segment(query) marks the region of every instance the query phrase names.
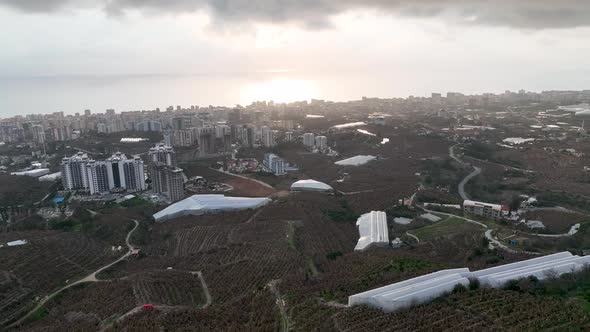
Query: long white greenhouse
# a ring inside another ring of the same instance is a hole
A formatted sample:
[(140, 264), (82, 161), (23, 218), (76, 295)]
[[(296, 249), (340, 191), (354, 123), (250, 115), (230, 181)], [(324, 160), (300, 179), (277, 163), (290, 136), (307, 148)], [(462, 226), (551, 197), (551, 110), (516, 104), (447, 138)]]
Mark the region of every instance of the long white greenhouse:
[(387, 217), (385, 212), (377, 211), (374, 211), (361, 215), (355, 224), (358, 226), (360, 237), (354, 250), (357, 251), (362, 251), (374, 246), (385, 246), (389, 245), (388, 229), (387, 224)]
[(358, 166), (363, 165), (371, 161), (376, 159), (377, 157), (370, 155), (359, 155), (353, 157), (342, 160), (335, 162), (336, 165), (343, 166)]
[(333, 191), (332, 187), (324, 183), (314, 180), (308, 179), (310, 180), (301, 180), (296, 182), (292, 184), (290, 189), (293, 191), (321, 191), (319, 192)]
[(543, 279), (549, 276), (556, 276), (581, 270), (585, 266), (590, 264), (590, 256), (576, 256), (567, 251), (559, 253), (473, 272), (466, 268), (444, 270), (414, 278), (365, 292), (349, 296), (349, 306), (360, 305), (367, 305), (379, 308), (387, 312), (399, 310), (417, 304), (425, 303), (452, 290), (458, 285), (469, 285), (469, 279), (476, 279), (484, 286), (495, 288), (501, 287), (511, 280), (533, 277)]
[(158, 222), (189, 215), (200, 215), (211, 212), (232, 211), (250, 209), (255, 209), (265, 205), (271, 202), (271, 198), (254, 198), (232, 197), (227, 197), (221, 194), (207, 194), (205, 195), (195, 195), (173, 204), (153, 215), (154, 219)]

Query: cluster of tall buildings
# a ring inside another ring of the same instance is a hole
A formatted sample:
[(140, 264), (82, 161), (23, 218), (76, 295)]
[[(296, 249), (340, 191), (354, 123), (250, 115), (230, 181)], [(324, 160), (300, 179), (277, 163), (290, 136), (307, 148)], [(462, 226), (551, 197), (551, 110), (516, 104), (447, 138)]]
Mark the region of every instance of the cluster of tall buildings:
[[(144, 162), (140, 157), (129, 158), (120, 152), (114, 154), (105, 160), (98, 161), (90, 158), (84, 152), (80, 152), (68, 158), (63, 158), (60, 166), (63, 184), (65, 190), (73, 191), (78, 190), (87, 192), (93, 195), (101, 195), (121, 191), (137, 192), (146, 190), (146, 182)], [(184, 198), (184, 175), (183, 170), (177, 167), (175, 152), (173, 148), (162, 143), (150, 149), (148, 153), (149, 157), (149, 172), (152, 183), (152, 192), (164, 196), (171, 201), (177, 201)]]
[(231, 142), (231, 127), (221, 124), (216, 125), (205, 125), (201, 127), (194, 127), (178, 129), (166, 130), (164, 135), (170, 138), (165, 141), (170, 142), (170, 146), (179, 147), (198, 147), (199, 156), (203, 157), (215, 154), (219, 152), (230, 150)]
[(172, 202), (178, 201), (184, 199), (184, 174), (182, 169), (177, 167), (175, 150), (173, 148), (164, 144), (159, 144), (150, 149), (148, 154), (150, 159), (150, 175), (152, 182), (152, 188), (153, 192), (165, 196)]
[(304, 133), (303, 136), (303, 145), (308, 148), (310, 149), (314, 149), (314, 148), (320, 151), (325, 151), (328, 147), (328, 141), (326, 136), (316, 136), (312, 133)]
[(107, 159), (102, 161), (97, 161), (90, 158), (84, 153), (80, 152), (73, 156), (68, 158), (63, 158), (60, 168), (64, 188), (71, 191), (76, 190), (88, 191), (91, 194), (104, 194), (112, 192), (129, 191), (141, 191), (146, 190), (144, 168), (144, 164), (140, 157), (128, 158), (123, 154), (118, 152)]

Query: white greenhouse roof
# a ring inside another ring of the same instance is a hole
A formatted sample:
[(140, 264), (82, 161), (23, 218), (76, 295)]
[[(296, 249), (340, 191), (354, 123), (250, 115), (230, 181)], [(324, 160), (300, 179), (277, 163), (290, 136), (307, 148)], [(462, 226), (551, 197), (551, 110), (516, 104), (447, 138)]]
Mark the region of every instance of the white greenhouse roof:
[(333, 126), (332, 128), (337, 129), (343, 129), (355, 127), (367, 125), (366, 124), (365, 122), (350, 122), (352, 123), (347, 123)]
[(380, 245), (387, 246), (389, 243), (387, 221), (387, 217), (385, 212), (373, 211), (366, 214), (361, 215), (355, 224), (358, 226), (360, 237), (355, 247), (355, 251), (363, 251), (373, 246)]
[(230, 211), (250, 209), (255, 209), (265, 205), (272, 201), (270, 198), (254, 198), (232, 197), (227, 197), (221, 194), (209, 194), (205, 195), (195, 195), (173, 204), (161, 211), (153, 215), (155, 221), (163, 221), (187, 215), (201, 215), (210, 212)]
[(7, 243), (7, 246), (10, 247), (25, 245), (29, 242), (26, 240), (15, 240), (17, 241), (12, 241)]
[(39, 181), (43, 181), (50, 182), (57, 181), (55, 180), (61, 179), (61, 172), (57, 172), (55, 173), (49, 174), (39, 177)]
[(477, 279), (483, 286), (499, 288), (503, 286), (507, 281), (531, 277), (542, 279), (552, 275), (559, 275), (579, 271), (590, 262), (590, 256), (576, 256), (567, 251), (559, 253), (495, 267), (474, 272), (470, 272), (468, 268), (444, 270), (414, 278), (350, 296), (349, 301), (349, 306), (358, 305), (368, 305), (379, 308), (387, 312), (399, 310), (417, 304), (425, 303), (453, 290), (454, 286), (461, 285), (465, 286), (469, 284), (469, 279)]
[(354, 157), (353, 157), (335, 162), (336, 165), (345, 166), (357, 166), (365, 164), (375, 159), (376, 159), (376, 157), (371, 155), (359, 155)]
[(42, 168), (40, 169), (35, 169), (27, 171), (10, 173), (12, 174), (10, 175), (22, 176), (39, 177), (47, 174), (51, 171), (50, 170), (46, 168)]
[(332, 191), (333, 189), (332, 187), (324, 183), (314, 180), (308, 179), (310, 180), (301, 180), (296, 182), (291, 185), (291, 190), (296, 191)]

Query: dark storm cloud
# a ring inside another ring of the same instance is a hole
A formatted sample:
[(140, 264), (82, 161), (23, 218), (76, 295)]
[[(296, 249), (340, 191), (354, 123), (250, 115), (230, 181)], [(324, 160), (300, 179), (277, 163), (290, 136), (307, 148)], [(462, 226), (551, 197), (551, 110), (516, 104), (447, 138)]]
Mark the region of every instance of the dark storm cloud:
[(0, 4), (5, 6), (15, 8), (27, 12), (48, 12), (53, 11), (63, 6), (64, 6), (71, 2), (68, 0), (0, 0)]
[[(526, 28), (567, 28), (581, 26), (590, 26), (590, 1), (586, 0), (94, 0), (94, 4), (112, 14), (121, 14), (128, 10), (141, 10), (153, 13), (174, 13), (191, 12), (204, 9), (212, 13), (217, 21), (225, 23), (244, 22), (296, 23), (311, 27), (325, 26), (329, 24), (331, 16), (353, 9), (372, 9), (385, 13), (389, 13), (412, 17), (438, 17), (451, 21), (463, 23)], [(92, 0), (0, 0), (1, 4), (29, 12), (50, 12), (66, 7), (87, 5)]]

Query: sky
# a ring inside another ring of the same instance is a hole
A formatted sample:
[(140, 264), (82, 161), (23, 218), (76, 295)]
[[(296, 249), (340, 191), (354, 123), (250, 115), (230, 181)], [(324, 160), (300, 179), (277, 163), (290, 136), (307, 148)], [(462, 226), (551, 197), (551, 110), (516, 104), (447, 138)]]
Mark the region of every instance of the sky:
[(0, 83), (0, 116), (58, 111), (74, 112), (89, 108), (99, 110), (112, 107), (121, 110), (148, 109), (170, 105), (224, 105), (247, 104), (256, 100), (292, 101), (305, 99), (354, 100), (363, 96), (386, 97), (426, 96), (433, 92), (457, 91), (467, 93), (499, 92), (511, 90), (589, 89), (590, 83), (590, 2), (583, 0), (495, 0), (166, 0), (0, 0)]

